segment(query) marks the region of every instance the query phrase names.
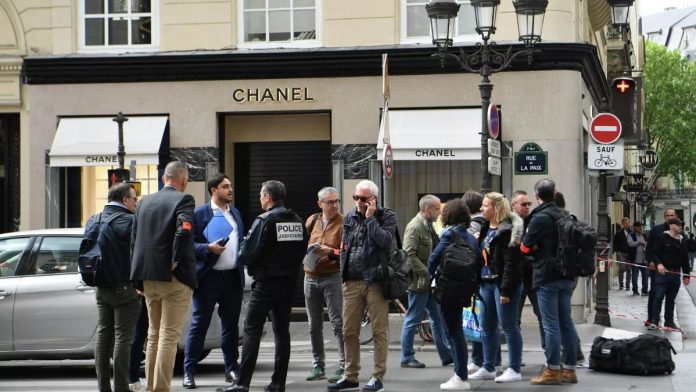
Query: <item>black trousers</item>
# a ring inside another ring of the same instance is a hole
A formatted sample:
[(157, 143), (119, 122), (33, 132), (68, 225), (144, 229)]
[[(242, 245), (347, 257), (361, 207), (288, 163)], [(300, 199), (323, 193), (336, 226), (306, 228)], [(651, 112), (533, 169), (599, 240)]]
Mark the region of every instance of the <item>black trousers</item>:
[(274, 371), (271, 378), (271, 385), (284, 391), (290, 356), (290, 341), (289, 326), (292, 303), (297, 277), (277, 277), (269, 278), (254, 282), (251, 296), (245, 320), (243, 345), (242, 350), (239, 385), (249, 387), (257, 361), (262, 332), (269, 312), (272, 316), (272, 323), (275, 340), (275, 360)]
[(654, 320), (660, 317), (660, 315), (653, 315), (653, 306), (655, 294), (655, 281), (656, 269), (650, 269), (649, 272), (649, 279), (650, 283), (649, 286), (650, 290), (649, 290), (647, 310), (648, 310), (648, 320)]

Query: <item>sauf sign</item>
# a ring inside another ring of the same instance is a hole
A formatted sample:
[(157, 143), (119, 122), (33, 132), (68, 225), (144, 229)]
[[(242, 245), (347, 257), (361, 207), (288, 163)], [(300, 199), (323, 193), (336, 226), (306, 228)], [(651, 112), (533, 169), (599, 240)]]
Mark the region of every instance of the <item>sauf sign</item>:
[(595, 170), (623, 170), (624, 166), (624, 149), (623, 140), (619, 140), (622, 129), (621, 121), (611, 113), (601, 113), (593, 118), (590, 127), (590, 134), (592, 138), (596, 143), (590, 143), (588, 147), (588, 168)]

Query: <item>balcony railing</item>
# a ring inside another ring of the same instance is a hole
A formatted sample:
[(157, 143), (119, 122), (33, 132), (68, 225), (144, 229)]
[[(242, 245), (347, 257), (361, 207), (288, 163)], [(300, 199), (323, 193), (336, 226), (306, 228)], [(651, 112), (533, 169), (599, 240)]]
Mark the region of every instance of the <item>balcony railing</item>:
[(681, 189), (665, 190), (666, 189), (659, 190), (653, 193), (653, 198), (657, 200), (657, 199), (664, 200), (672, 199), (681, 200), (696, 199), (696, 189), (690, 188), (685, 189)]

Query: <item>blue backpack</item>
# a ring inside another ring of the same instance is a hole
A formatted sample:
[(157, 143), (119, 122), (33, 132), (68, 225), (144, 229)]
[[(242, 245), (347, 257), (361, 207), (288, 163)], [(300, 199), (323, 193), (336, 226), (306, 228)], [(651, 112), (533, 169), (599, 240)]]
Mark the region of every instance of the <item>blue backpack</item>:
[(84, 236), (80, 244), (78, 259), (78, 265), (81, 276), (84, 283), (89, 286), (108, 288), (113, 288), (122, 282), (121, 261), (114, 258), (121, 253), (116, 247), (118, 247), (120, 239), (111, 226), (112, 222), (120, 217), (128, 215), (123, 212), (116, 212), (109, 216), (107, 220), (102, 221), (102, 213), (96, 214), (89, 220), (85, 230)]

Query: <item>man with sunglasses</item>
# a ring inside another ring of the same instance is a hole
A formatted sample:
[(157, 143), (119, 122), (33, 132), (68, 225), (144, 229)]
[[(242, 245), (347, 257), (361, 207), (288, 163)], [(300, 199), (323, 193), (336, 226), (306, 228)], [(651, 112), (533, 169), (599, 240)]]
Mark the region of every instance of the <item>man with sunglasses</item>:
[(344, 374), (345, 363), (343, 337), (343, 325), (342, 312), (343, 300), (339, 259), (344, 220), (339, 212), (340, 202), (338, 191), (332, 187), (324, 187), (319, 191), (317, 204), (322, 211), (309, 217), (304, 225), (309, 235), (309, 247), (320, 256), (313, 268), (305, 265), (304, 292), (309, 325), (309, 330), (314, 361), (313, 368), (306, 379), (311, 382), (325, 378), (325, 357), (323, 331), (324, 311), (324, 302), (327, 307), (329, 317), (338, 346), (339, 365), (334, 375), (327, 380), (335, 384)]
[(361, 391), (378, 392), (383, 390), (383, 379), (386, 372), (386, 364), (388, 349), (388, 301), (383, 297), (377, 274), (377, 268), (382, 258), (387, 257), (393, 242), (396, 229), (396, 216), (392, 210), (381, 208), (378, 204), (378, 187), (374, 182), (367, 180), (357, 183), (353, 197), (356, 205), (345, 217), (340, 260), (341, 273), (343, 284), (343, 307), (345, 358), (346, 365), (345, 374), (337, 383), (329, 384), (328, 391), (358, 391), (360, 360), (360, 345), (359, 338), (362, 316), (367, 305), (369, 309), (374, 342), (374, 370), (371, 378)]

